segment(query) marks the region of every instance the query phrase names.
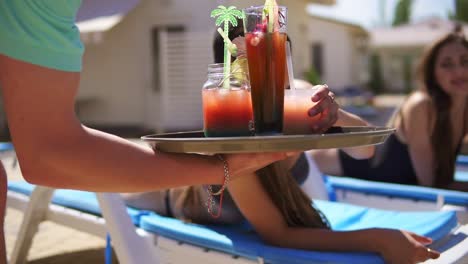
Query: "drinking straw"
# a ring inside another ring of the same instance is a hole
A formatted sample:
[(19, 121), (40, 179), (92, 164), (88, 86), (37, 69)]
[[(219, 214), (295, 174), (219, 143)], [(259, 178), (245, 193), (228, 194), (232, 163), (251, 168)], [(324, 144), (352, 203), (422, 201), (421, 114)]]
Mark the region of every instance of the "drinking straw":
[(293, 66), (292, 61), (291, 46), (289, 41), (286, 41), (286, 49), (287, 67), (288, 75), (290, 87), (291, 90), (295, 90), (296, 88), (294, 82)]

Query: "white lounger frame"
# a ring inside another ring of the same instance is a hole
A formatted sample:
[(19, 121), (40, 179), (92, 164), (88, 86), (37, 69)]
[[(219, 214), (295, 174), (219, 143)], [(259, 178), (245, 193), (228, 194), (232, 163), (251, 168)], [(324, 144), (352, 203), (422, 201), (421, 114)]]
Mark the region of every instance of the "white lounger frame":
[[(120, 263), (136, 264), (155, 263), (186, 263), (190, 259), (190, 263), (211, 264), (221, 263), (232, 264), (263, 263), (263, 259), (252, 260), (201, 247), (196, 246), (153, 234), (137, 228), (133, 224), (119, 195), (111, 194), (97, 194), (103, 217), (99, 217), (86, 213), (56, 205), (50, 204), (50, 198), (53, 193), (54, 189), (42, 187), (36, 187), (33, 193), (30, 197), (10, 191), (8, 193), (8, 206), (25, 212), (23, 220), (13, 252), (10, 258), (10, 264), (25, 263), (32, 239), (37, 231), (39, 224), (43, 221), (50, 221), (104, 238), (108, 231), (112, 238), (112, 244)], [(436, 261), (431, 260), (426, 263), (461, 263), (468, 260), (468, 224), (460, 225), (449, 237), (453, 238), (459, 234), (465, 240), (447, 251)]]
[[(25, 263), (32, 239), (37, 231), (40, 223), (44, 221), (50, 221), (104, 238), (108, 232), (112, 239), (112, 244), (120, 263), (128, 264), (185, 263), (190, 259), (190, 263), (210, 264), (221, 263), (235, 264), (252, 263), (263, 263), (263, 259), (252, 260), (201, 247), (195, 246), (153, 234), (137, 228), (133, 224), (120, 195), (107, 193), (96, 193), (102, 214), (102, 218), (61, 206), (50, 204), (51, 198), (55, 189), (37, 186), (30, 196), (8, 191), (7, 206), (24, 212), (24, 218), (10, 260), (10, 264)], [(463, 224), (449, 236), (453, 236), (460, 232), (464, 237), (464, 241), (456, 246), (448, 250), (436, 261), (431, 261), (427, 263), (468, 263), (468, 221), (466, 221), (466, 212), (460, 212), (459, 221)], [(327, 200), (328, 196), (322, 183), (321, 174), (316, 171), (315, 163), (311, 162), (311, 168), (309, 177), (302, 187), (315, 199), (322, 199)], [(356, 204), (373, 207), (377, 204), (369, 205), (369, 197), (362, 199), (354, 198), (350, 200), (351, 195), (348, 193), (339, 199), (344, 202), (352, 202)], [(412, 201), (399, 204), (392, 198), (391, 203), (402, 207), (385, 209), (403, 209), (412, 210), (408, 206)], [(443, 208), (437, 202), (423, 209), (430, 210), (439, 210)], [(418, 204), (414, 209), (421, 210), (422, 204)], [(382, 200), (382, 204), (388, 204), (390, 201)]]

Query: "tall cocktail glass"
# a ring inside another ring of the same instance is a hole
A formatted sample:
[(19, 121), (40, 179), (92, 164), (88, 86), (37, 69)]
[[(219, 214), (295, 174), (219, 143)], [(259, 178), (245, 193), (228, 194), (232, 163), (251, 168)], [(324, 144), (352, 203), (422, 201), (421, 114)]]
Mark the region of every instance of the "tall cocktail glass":
[(248, 64), (255, 124), (255, 132), (260, 135), (281, 133), (283, 125), (283, 109), (284, 91), (286, 83), (286, 32), (287, 8), (282, 6), (278, 7), (278, 18), (274, 27), (268, 20), (270, 18), (264, 14), (264, 6), (257, 6), (244, 9), (244, 25)]

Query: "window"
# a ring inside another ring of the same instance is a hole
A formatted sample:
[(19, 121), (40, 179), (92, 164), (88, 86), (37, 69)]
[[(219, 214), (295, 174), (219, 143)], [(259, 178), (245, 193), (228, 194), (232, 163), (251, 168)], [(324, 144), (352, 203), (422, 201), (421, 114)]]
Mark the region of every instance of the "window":
[(159, 92), (162, 84), (161, 80), (162, 68), (161, 70), (162, 65), (161, 56), (161, 34), (164, 33), (170, 34), (173, 33), (180, 33), (185, 31), (184, 26), (176, 25), (169, 25), (171, 26), (159, 27), (154, 27), (151, 32), (152, 48), (152, 53), (153, 75), (153, 91)]
[(311, 58), (313, 68), (314, 68), (319, 75), (319, 76), (323, 77), (324, 70), (323, 67), (323, 47), (322, 43), (313, 43), (311, 46), (311, 50), (312, 60)]
[(152, 71), (153, 77), (153, 91), (155, 92), (159, 92), (162, 84), (161, 83), (161, 68), (160, 47), (160, 29), (158, 28), (153, 28), (151, 33), (152, 35), (152, 55), (153, 73)]

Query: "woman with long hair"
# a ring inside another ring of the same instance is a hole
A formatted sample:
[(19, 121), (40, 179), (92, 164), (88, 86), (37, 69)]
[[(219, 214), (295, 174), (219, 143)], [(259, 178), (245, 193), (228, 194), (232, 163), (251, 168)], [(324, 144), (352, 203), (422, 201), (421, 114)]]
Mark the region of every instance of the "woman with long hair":
[(468, 183), (454, 181), (455, 161), (468, 130), (468, 41), (462, 32), (462, 28), (458, 25), (455, 30), (435, 42), (430, 48), (426, 50), (419, 66), (419, 76), (420, 88), (407, 98), (391, 120), (390, 125), (396, 128), (396, 133), (389, 138), (383, 145), (377, 147), (375, 155), (369, 159), (357, 160), (340, 150), (328, 150), (310, 151), (322, 172), (334, 175), (342, 175), (369, 180), (427, 186), (464, 191), (468, 191)]
[(238, 177), (230, 182), (222, 203), (218, 195), (214, 200), (214, 207), (223, 212), (217, 219), (212, 216), (215, 212), (208, 213), (205, 202), (209, 197), (205, 189), (201, 185), (142, 194), (138, 195), (132, 194), (124, 195), (127, 205), (142, 209), (155, 211), (162, 215), (169, 216), (200, 224), (240, 224), (246, 219), (265, 242), (274, 246), (303, 249), (330, 251), (351, 251), (374, 252), (380, 254), (387, 263), (416, 263), (439, 257), (440, 253), (425, 246), (432, 242), (430, 238), (425, 237), (409, 232), (401, 230), (376, 228), (351, 231), (333, 231), (326, 217), (314, 207), (313, 203), (298, 185), (297, 180), (304, 171), (304, 167), (289, 169), (288, 162), (278, 162), (255, 173)]

